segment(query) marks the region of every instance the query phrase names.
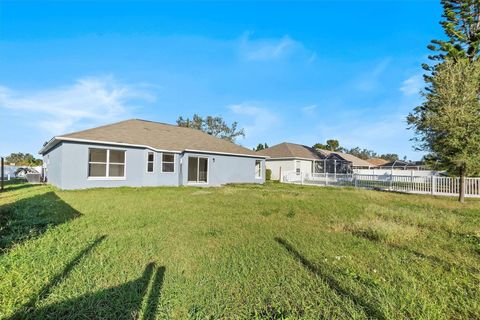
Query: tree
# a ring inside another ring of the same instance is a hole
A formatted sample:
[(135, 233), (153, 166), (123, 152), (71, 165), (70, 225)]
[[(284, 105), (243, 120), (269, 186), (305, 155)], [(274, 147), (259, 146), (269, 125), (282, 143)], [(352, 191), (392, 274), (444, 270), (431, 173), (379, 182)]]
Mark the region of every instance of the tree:
[[(456, 61), (463, 59), (467, 59), (471, 62), (477, 59), (480, 51), (480, 2), (477, 0), (440, 0), (443, 7), (443, 19), (440, 23), (449, 40), (432, 40), (428, 48), (437, 53), (428, 57), (434, 61), (444, 61), (447, 57)], [(429, 71), (435, 71), (429, 66), (424, 64), (424, 68)]]
[(480, 154), (478, 146), (480, 145), (480, 104), (479, 96), (480, 92), (480, 61), (476, 60), (471, 62), (467, 59), (456, 60), (447, 58), (447, 60), (435, 67), (435, 72), (429, 80), (429, 90), (424, 92), (425, 101), (408, 116), (407, 121), (416, 134), (414, 139), (418, 149), (429, 151), (429, 164), (437, 168), (445, 169), (451, 174), (460, 175), (460, 184), (459, 201), (464, 203), (465, 187), (465, 176), (480, 173)]
[(318, 143), (314, 144), (313, 147), (313, 148), (318, 149), (320, 149), (332, 151), (341, 151), (342, 149), (340, 146), (339, 141), (335, 139), (330, 139), (326, 141), (326, 144)]
[(263, 150), (268, 148), (268, 147), (267, 143), (261, 144), (263, 143), (259, 143), (256, 148), (253, 148), (254, 151), (258, 151)]
[[(427, 64), (421, 65), (427, 72), (424, 76), (427, 86), (422, 94), (425, 100), (421, 105), (416, 107), (407, 118), (410, 128), (415, 130), (416, 136), (414, 140), (419, 150), (429, 151), (427, 164), (434, 167), (441, 167), (448, 170), (452, 174), (460, 174), (460, 184), (459, 201), (464, 202), (465, 175), (472, 174), (476, 169), (469, 159), (476, 159), (478, 156), (476, 151), (465, 145), (466, 141), (475, 143), (476, 135), (469, 126), (480, 126), (473, 111), (478, 103), (477, 71), (480, 48), (480, 2), (476, 0), (440, 0), (443, 7), (443, 19), (440, 23), (448, 40), (432, 40), (428, 48), (436, 53), (428, 57), (436, 64), (431, 66)], [(467, 84), (462, 88), (462, 81)], [(438, 121), (445, 121), (441, 126)], [(474, 74), (467, 73), (474, 70)]]
[(364, 160), (374, 158), (378, 156), (377, 153), (372, 150), (367, 149), (365, 148), (361, 149), (360, 147), (355, 147), (351, 149), (345, 149), (344, 151), (357, 157)]
[(8, 163), (13, 163), (18, 166), (38, 166), (42, 165), (43, 161), (41, 159), (37, 159), (32, 155), (28, 153), (11, 153), (10, 155), (5, 157), (5, 162)]
[(398, 160), (399, 160), (399, 158), (398, 154), (392, 153), (386, 153), (388, 154), (383, 154), (379, 157), (382, 159), (387, 160), (392, 162)]
[(176, 121), (178, 126), (182, 127), (186, 127), (196, 129), (219, 138), (227, 140), (231, 142), (235, 142), (235, 139), (240, 136), (245, 138), (245, 133), (244, 129), (238, 129), (238, 123), (234, 122), (230, 125), (227, 124), (225, 120), (221, 117), (217, 116), (208, 116), (204, 118), (194, 113), (192, 119), (188, 118), (184, 119), (181, 115)]

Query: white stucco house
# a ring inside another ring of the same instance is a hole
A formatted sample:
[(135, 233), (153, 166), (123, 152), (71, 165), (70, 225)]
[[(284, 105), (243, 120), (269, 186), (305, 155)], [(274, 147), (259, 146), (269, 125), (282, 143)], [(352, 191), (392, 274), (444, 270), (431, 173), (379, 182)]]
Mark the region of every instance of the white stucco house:
[(99, 187), (139, 186), (179, 186), (183, 185), (200, 186), (217, 186), (230, 183), (265, 183), (265, 156), (225, 140), (194, 129), (150, 121), (133, 119), (85, 130), (53, 137), (39, 152), (43, 157), (47, 181), (61, 189), (79, 189)]
[(257, 154), (268, 157), (266, 160), (266, 168), (271, 170), (271, 180), (281, 180), (282, 174), (289, 172), (296, 172), (297, 174), (310, 173), (351, 173), (354, 169), (363, 168), (369, 168), (374, 166), (370, 163), (350, 154), (339, 152), (334, 152), (326, 150), (317, 149), (303, 145), (292, 143), (284, 142), (257, 152)]

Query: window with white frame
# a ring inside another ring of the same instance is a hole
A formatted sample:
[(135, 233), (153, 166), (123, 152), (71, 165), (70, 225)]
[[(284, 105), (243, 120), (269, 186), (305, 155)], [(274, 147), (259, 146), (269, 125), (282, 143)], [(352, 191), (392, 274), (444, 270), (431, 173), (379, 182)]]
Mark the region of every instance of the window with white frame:
[(173, 153), (163, 153), (162, 156), (162, 172), (174, 172), (174, 161), (175, 157)]
[(150, 173), (154, 172), (154, 152), (148, 152), (147, 155), (147, 172)]
[(262, 178), (262, 161), (260, 160), (256, 160), (255, 163), (255, 177), (258, 178)]
[(121, 178), (125, 177), (125, 150), (105, 149), (93, 148), (89, 148), (89, 157), (88, 178)]
[(297, 160), (295, 162), (296, 173), (297, 175), (301, 173), (301, 161)]

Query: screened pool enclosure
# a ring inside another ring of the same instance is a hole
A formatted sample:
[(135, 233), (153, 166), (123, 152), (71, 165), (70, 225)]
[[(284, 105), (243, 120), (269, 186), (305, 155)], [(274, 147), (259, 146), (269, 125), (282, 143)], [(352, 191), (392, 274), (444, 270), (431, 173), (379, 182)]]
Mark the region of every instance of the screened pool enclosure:
[(352, 162), (341, 159), (334, 157), (328, 157), (321, 160), (314, 160), (314, 167), (311, 173), (318, 174), (322, 173), (343, 174), (348, 174), (353, 172), (352, 166)]

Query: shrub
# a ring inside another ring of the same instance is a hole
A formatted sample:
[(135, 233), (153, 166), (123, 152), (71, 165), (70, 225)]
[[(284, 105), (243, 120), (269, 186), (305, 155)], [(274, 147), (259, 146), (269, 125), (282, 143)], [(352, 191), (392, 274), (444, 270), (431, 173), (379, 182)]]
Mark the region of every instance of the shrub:
[(267, 181), (271, 180), (271, 173), (272, 173), (271, 169), (266, 169), (266, 179)]

